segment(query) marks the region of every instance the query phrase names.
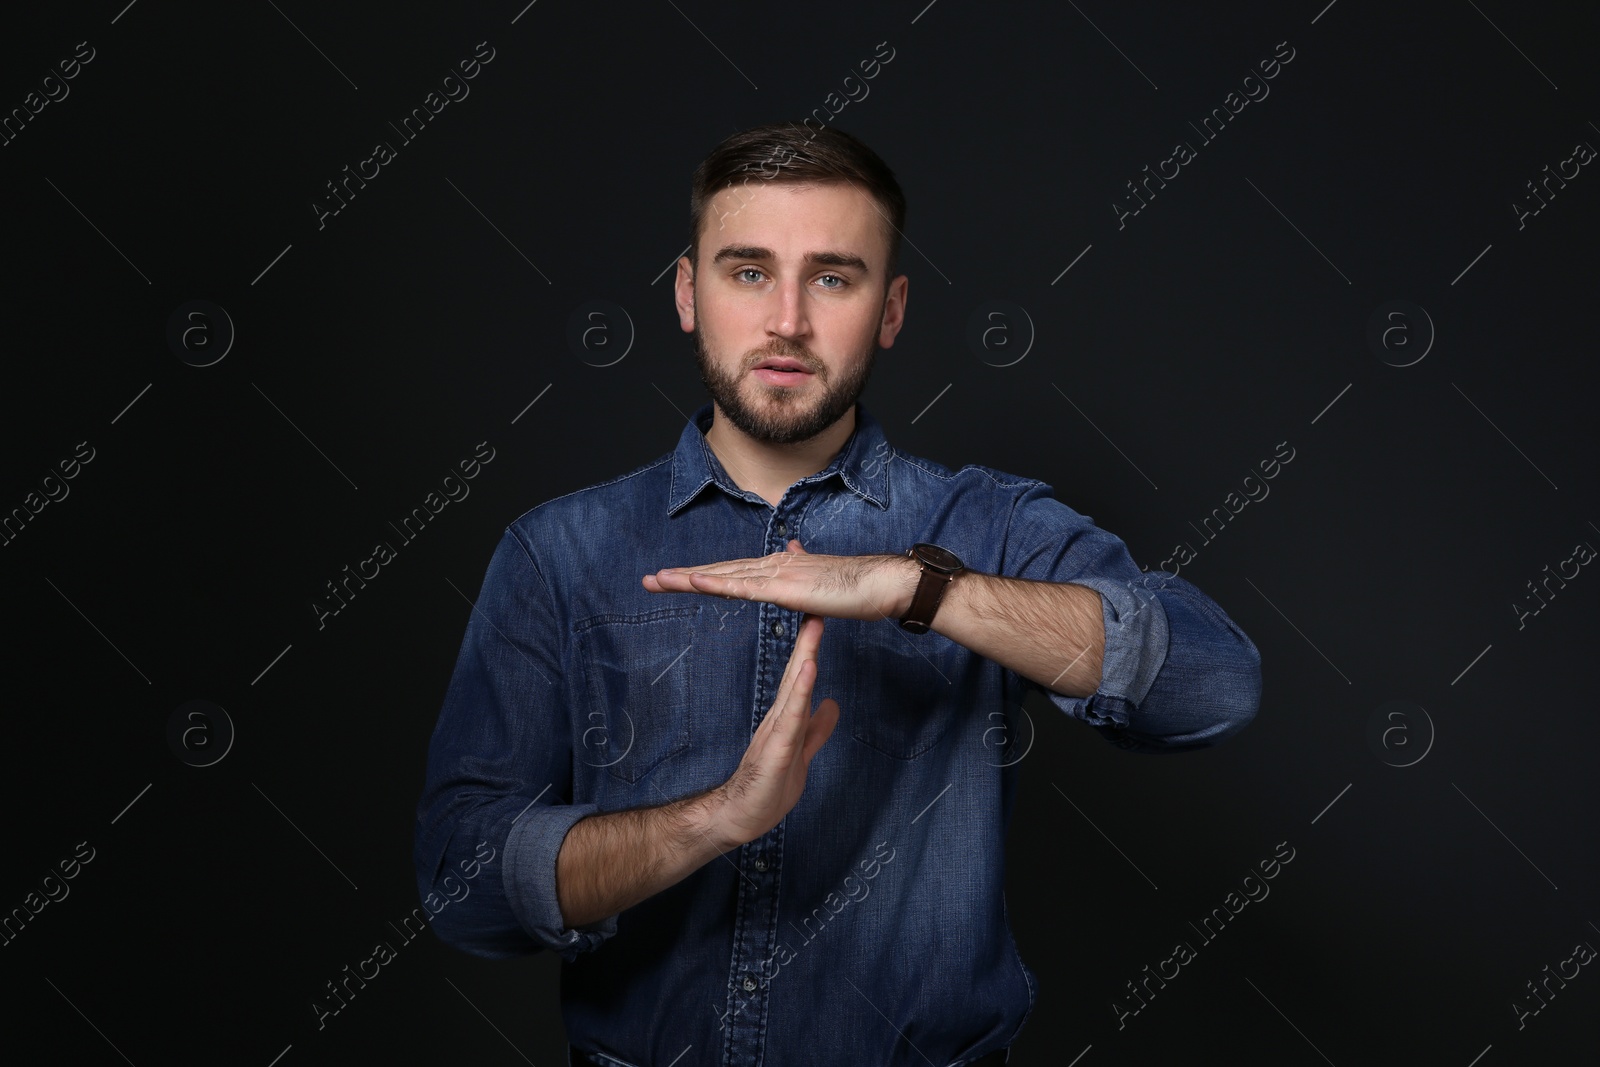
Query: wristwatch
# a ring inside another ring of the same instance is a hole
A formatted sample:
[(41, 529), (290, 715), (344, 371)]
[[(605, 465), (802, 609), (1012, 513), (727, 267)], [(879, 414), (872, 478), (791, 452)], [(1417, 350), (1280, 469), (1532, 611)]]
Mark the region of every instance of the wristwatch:
[(907, 550), (907, 556), (917, 561), (921, 569), (920, 579), (910, 607), (900, 621), (902, 628), (912, 633), (921, 634), (928, 632), (943, 596), (956, 575), (965, 569), (961, 560), (947, 549), (928, 543), (917, 543)]

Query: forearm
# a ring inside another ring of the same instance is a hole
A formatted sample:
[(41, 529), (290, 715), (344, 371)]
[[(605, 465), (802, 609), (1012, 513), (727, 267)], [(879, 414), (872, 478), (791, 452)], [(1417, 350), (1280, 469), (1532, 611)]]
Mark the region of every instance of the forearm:
[(585, 926), (620, 912), (673, 885), (732, 846), (721, 845), (721, 837), (713, 832), (714, 790), (657, 806), (588, 816), (571, 825), (556, 859), (556, 890), (563, 921), (570, 927)]
[(1054, 692), (1083, 698), (1097, 692), (1101, 682), (1105, 635), (1101, 595), (1095, 590), (1081, 585), (1010, 578), (968, 571), (959, 574), (945, 594), (932, 623), (933, 630)]

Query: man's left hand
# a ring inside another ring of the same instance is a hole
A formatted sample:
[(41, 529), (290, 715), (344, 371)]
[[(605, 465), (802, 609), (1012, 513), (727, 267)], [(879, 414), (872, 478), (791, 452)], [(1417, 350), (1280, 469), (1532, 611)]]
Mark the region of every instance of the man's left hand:
[(690, 592), (769, 603), (791, 610), (833, 618), (867, 620), (898, 619), (908, 611), (921, 574), (917, 562), (904, 555), (837, 556), (807, 553), (796, 538), (790, 540), (786, 551), (763, 557), (664, 569), (641, 579), (648, 592)]

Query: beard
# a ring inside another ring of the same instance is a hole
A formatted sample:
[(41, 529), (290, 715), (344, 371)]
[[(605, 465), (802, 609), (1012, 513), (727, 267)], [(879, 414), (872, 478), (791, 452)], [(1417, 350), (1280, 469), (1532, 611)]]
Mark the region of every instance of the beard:
[[(829, 428), (852, 409), (867, 385), (877, 349), (874, 344), (833, 383), (825, 365), (802, 347), (776, 337), (766, 348), (752, 352), (742, 360), (739, 370), (731, 374), (723, 370), (708, 354), (697, 318), (692, 337), (701, 379), (719, 410), (746, 436), (767, 444), (792, 444), (810, 440)], [(769, 385), (750, 378), (749, 371), (770, 357), (787, 357), (801, 362), (822, 388), (809, 396), (801, 396), (793, 388)], [(759, 398), (750, 402), (741, 389), (748, 380)]]

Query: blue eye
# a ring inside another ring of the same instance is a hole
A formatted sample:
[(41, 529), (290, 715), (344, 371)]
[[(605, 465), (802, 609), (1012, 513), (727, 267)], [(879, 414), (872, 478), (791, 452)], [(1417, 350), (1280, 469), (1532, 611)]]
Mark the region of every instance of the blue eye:
[(838, 283), (837, 285), (825, 286), (823, 288), (842, 288), (846, 283), (844, 279), (835, 275), (826, 275), (818, 279), (819, 281), (833, 281)]
[(759, 276), (762, 273), (754, 268), (744, 268), (739, 271), (737, 275), (742, 276), (752, 274)]

